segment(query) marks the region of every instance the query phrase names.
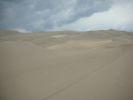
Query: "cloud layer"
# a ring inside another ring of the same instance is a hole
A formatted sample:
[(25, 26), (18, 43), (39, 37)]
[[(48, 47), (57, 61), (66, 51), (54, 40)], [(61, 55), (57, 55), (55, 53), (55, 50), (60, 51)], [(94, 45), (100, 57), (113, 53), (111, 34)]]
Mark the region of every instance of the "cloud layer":
[[(105, 29), (113, 28), (115, 29), (132, 30), (133, 28), (132, 26), (133, 22), (131, 13), (133, 13), (131, 9), (133, 5), (133, 4), (132, 0), (82, 0), (0, 0), (0, 29), (22, 29), (30, 31), (50, 31), (55, 30), (53, 31), (62, 30), (77, 30), (84, 31), (88, 30)], [(124, 7), (125, 9), (122, 8)]]

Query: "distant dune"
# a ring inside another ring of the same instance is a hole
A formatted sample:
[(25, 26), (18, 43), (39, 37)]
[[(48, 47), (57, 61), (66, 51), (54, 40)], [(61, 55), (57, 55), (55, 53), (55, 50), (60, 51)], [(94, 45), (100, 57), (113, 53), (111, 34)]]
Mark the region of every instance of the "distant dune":
[(71, 32), (73, 31), (51, 32), (29, 33), (25, 34), (15, 31), (5, 30), (1, 30), (0, 33), (0, 100), (133, 100), (133, 45), (133, 32), (128, 32), (112, 30), (91, 31), (85, 32)]

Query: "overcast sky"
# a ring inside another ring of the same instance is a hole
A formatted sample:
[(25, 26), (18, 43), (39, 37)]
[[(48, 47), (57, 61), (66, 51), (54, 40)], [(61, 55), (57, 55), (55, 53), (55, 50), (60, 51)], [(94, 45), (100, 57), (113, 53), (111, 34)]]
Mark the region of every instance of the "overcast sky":
[(66, 30), (85, 31), (94, 30), (113, 29), (129, 31), (133, 31), (133, 0), (0, 0), (0, 29), (12, 29), (22, 31), (57, 31)]

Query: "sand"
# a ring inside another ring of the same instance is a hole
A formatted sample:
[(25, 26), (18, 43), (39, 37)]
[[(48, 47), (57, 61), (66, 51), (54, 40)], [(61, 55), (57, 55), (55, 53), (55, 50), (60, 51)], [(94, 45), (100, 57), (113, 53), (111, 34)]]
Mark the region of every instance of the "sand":
[(0, 31), (0, 100), (133, 100), (133, 77), (133, 33), (129, 32), (118, 31), (112, 30), (107, 30), (84, 32), (72, 32), (72, 31), (41, 33), (29, 33), (25, 34), (13, 31)]

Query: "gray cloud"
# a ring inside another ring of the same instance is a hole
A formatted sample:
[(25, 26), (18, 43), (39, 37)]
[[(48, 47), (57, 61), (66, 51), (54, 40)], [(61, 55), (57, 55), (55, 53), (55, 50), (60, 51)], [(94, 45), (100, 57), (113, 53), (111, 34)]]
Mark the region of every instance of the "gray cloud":
[(90, 16), (97, 12), (99, 12), (106, 11), (110, 9), (112, 4), (111, 0), (66, 0), (68, 1), (64, 0), (0, 0), (0, 28), (22, 28), (26, 29), (30, 31), (48, 31), (55, 28), (56, 27), (60, 27), (64, 25), (72, 23), (80, 19), (81, 18)]
[(69, 23), (70, 21), (70, 23), (79, 19), (83, 17), (91, 16), (93, 14), (97, 12), (100, 12), (108, 10), (110, 7), (111, 9), (111, 1), (107, 0), (109, 1), (105, 0), (98, 0), (100, 1), (96, 0), (77, 0), (76, 4), (73, 9), (73, 13), (72, 16), (69, 17), (72, 17), (64, 21), (67, 23)]

